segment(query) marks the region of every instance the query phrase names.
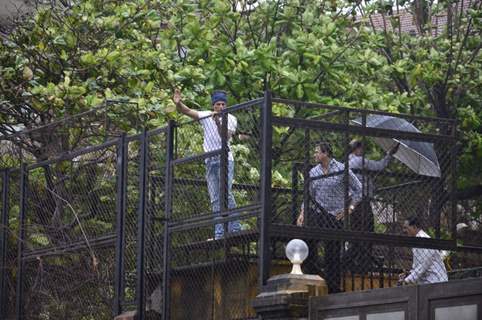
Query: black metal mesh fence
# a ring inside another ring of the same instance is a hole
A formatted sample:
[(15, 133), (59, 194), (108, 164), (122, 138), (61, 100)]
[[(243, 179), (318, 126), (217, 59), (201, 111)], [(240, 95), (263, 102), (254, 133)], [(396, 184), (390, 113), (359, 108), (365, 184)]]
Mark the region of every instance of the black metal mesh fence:
[[(260, 101), (256, 101), (244, 105), (236, 106), (226, 116), (227, 133), (230, 137), (227, 143), (228, 153), (226, 157), (226, 165), (224, 176), (220, 132), (221, 128), (217, 129), (213, 115), (201, 113), (203, 117), (198, 121), (193, 121), (180, 125), (175, 132), (176, 140), (174, 156), (173, 179), (173, 195), (172, 220), (198, 219), (204, 215), (218, 215), (223, 201), (226, 201), (226, 209), (241, 208), (259, 203), (261, 159), (259, 155), (260, 149)], [(236, 224), (236, 230), (250, 229), (250, 224)], [(221, 190), (223, 181), (227, 181), (226, 186), (226, 199), (224, 199)], [(221, 126), (222, 115), (219, 120)]]
[[(326, 235), (310, 232), (306, 237), (300, 236), (309, 246), (310, 254), (301, 267), (306, 274), (317, 274), (324, 278), (328, 286), (330, 293), (354, 291), (398, 286), (439, 282), (451, 280), (481, 277), (482, 253), (461, 248), (453, 250), (434, 249), (429, 248), (433, 244), (423, 244), (403, 245), (401, 240), (398, 244), (383, 244), (358, 239), (357, 244), (361, 247), (370, 247), (370, 256), (356, 255), (350, 252), (350, 242), (339, 239), (331, 239)], [(286, 260), (284, 250), (291, 237), (285, 237), (277, 236), (272, 238), (272, 258), (271, 275), (282, 274), (290, 271), (291, 265)]]
[[(211, 237), (214, 225), (212, 219), (201, 221), (195, 226), (180, 226), (172, 228), (170, 246), (171, 250), (170, 269), (170, 319), (247, 319), (255, 316), (254, 311), (251, 306), (251, 299), (255, 298), (258, 279), (257, 229), (253, 229), (229, 234), (219, 240), (205, 240)], [(233, 218), (229, 217), (222, 221), (228, 223), (238, 218), (241, 223), (250, 223), (258, 214), (251, 211), (244, 216)]]
[[(417, 215), (426, 229), (435, 237), (447, 239), (453, 237), (454, 223), (453, 200), (450, 196), (454, 186), (453, 146), (436, 134), (452, 134), (451, 123), (373, 114), (366, 112), (335, 109), (320, 105), (300, 104), (274, 104), (273, 149), (273, 186), (280, 189), (273, 188), (274, 222), (294, 224), (304, 204), (311, 204), (306, 216), (313, 210), (324, 211), (339, 218), (345, 230), (400, 234), (404, 219), (412, 215)], [(298, 119), (306, 110), (310, 108), (312, 119)], [(325, 158), (325, 153), (330, 158), (325, 169), (319, 163)], [(357, 140), (362, 147), (357, 150), (350, 147)], [(349, 216), (344, 210), (354, 211)], [(361, 131), (363, 125), (367, 128), (366, 132)], [(276, 117), (277, 113), (286, 117)]]
[(12, 169), (2, 173), (2, 200), (0, 200), (2, 204), (1, 215), (2, 219), (0, 232), (2, 239), (2, 269), (0, 273), (2, 278), (2, 292), (0, 292), (1, 314), (6, 319), (15, 319), (16, 289), (17, 251), (17, 238), (18, 234), (16, 232), (19, 219), (19, 197), (20, 175), (18, 169)]
[(125, 192), (124, 196), (126, 200), (124, 226), (124, 242), (123, 247), (124, 259), (123, 270), (124, 274), (122, 277), (124, 284), (123, 297), (124, 309), (135, 309), (136, 293), (137, 269), (136, 264), (137, 250), (138, 223), (137, 225), (139, 202), (139, 186), (140, 154), (140, 141), (139, 136), (126, 137), (126, 168), (127, 174), (125, 182)]
[[(260, 266), (267, 257), (261, 256), (260, 219), (262, 212), (262, 99), (235, 106), (216, 116), (204, 114), (205, 118), (175, 126), (173, 160), (168, 164), (167, 128), (114, 140), (106, 144), (64, 154), (60, 158), (29, 166), (23, 237), (22, 268), (18, 271), (17, 250), (20, 204), (20, 170), (9, 170), (8, 210), (7, 245), (4, 267), (4, 293), (2, 297), (7, 317), (15, 317), (16, 275), (23, 274), (21, 304), (26, 319), (61, 318), (111, 318), (113, 305), (120, 301), (122, 310), (136, 310), (142, 293), (145, 318), (193, 319), (249, 319), (255, 316), (251, 303), (257, 292)], [(473, 203), (458, 209), (453, 203), (454, 171), (453, 145), (439, 139), (436, 135), (451, 135), (453, 124), (418, 118), (408, 118), (409, 125), (418, 128), (423, 134), (395, 128), (378, 131), (370, 124), (371, 116), (380, 114), (275, 99), (273, 106), (273, 128), (271, 196), (271, 221), (273, 230), (268, 247), (271, 254), (270, 275), (289, 272), (290, 266), (284, 254), (285, 244), (295, 235), (308, 243), (312, 253), (303, 265), (304, 272), (323, 275), (332, 292), (396, 286), (400, 274), (428, 261), (445, 267), (450, 279), (480, 275), (481, 255), (473, 251), (454, 250), (453, 236), (461, 221), (470, 225), (458, 231), (460, 236), (479, 230), (468, 219)], [(419, 219), (420, 225), (435, 242), (403, 236), (405, 219), (415, 214)], [(413, 164), (398, 154), (410, 146), (415, 149), (419, 147), (429, 153)], [(350, 154), (350, 142), (357, 138), (364, 147), (360, 159), (362, 168), (357, 170)], [(123, 125), (134, 129), (131, 119), (117, 117), (116, 129), (103, 131), (118, 137)], [(337, 160), (325, 172), (319, 165), (324, 152)], [(457, 238), (465, 245), (479, 246), (476, 235)], [(386, 153), (398, 142), (402, 145), (393, 158), (386, 160)], [(382, 170), (364, 167), (370, 160), (382, 160)], [(116, 244), (122, 246), (123, 264), (118, 264), (115, 248)], [(445, 247), (446, 251), (435, 249), (413, 249), (423, 243), (428, 247)], [(387, 237), (387, 244), (369, 238), (374, 235)], [(146, 137), (147, 157), (144, 163), (142, 144)], [(123, 232), (122, 236), (117, 221), (123, 221)], [(24, 156), (24, 164), (35, 160)], [(126, 170), (122, 180), (119, 170)], [(147, 186), (140, 185), (145, 176)], [(140, 275), (144, 280), (139, 290)]]
[[(23, 300), (21, 307), (27, 320), (52, 316), (58, 318), (94, 315), (99, 319), (111, 318), (112, 310), (114, 272), (115, 268), (116, 212), (116, 147), (113, 142), (104, 147), (78, 154), (68, 160), (49, 162), (31, 167), (27, 172), (26, 200), (25, 217), (23, 223), (23, 243), (22, 260), (24, 265), (22, 286)], [(70, 291), (72, 299), (61, 300)], [(82, 298), (85, 294), (89, 298), (88, 304)], [(37, 304), (40, 296), (43, 303)]]
[[(364, 278), (376, 271), (380, 279), (389, 279), (397, 272), (396, 261), (402, 256), (399, 250), (380, 249), (369, 242), (362, 242), (363, 234), (388, 234), (399, 236), (404, 234), (403, 226), (407, 217), (416, 216), (419, 224), (432, 238), (453, 239), (455, 232), (454, 199), (450, 197), (455, 187), (453, 145), (447, 142), (453, 133), (453, 123), (448, 121), (390, 115), (274, 99), (273, 111), (272, 184), (273, 223), (284, 225), (289, 224), (329, 230), (328, 235), (317, 239), (308, 239), (311, 253), (304, 266), (306, 273), (320, 273), (326, 277), (331, 292), (347, 291), (344, 281), (348, 271), (352, 280), (358, 277)], [(354, 235), (345, 232), (360, 234), (361, 239), (346, 241)]]
[[(257, 247), (261, 165), (260, 148), (260, 101), (255, 101), (237, 106), (217, 118), (208, 113), (201, 113), (201, 120), (185, 123), (176, 128), (176, 140), (173, 165), (173, 186), (170, 237), (169, 281), (170, 319), (190, 319), (194, 318), (215, 319), (246, 319), (255, 316), (250, 304), (250, 298), (254, 298), (256, 292), (258, 260), (258, 251)], [(227, 150), (223, 157), (223, 131), (228, 137), (225, 143)]]
[(25, 291), (22, 301), (22, 306), (24, 310), (24, 319), (94, 319), (112, 319), (114, 264), (114, 251), (109, 248), (96, 249), (96, 263), (92, 264), (92, 257), (90, 252), (83, 250), (77, 250), (68, 254), (53, 255), (37, 257), (31, 256), (25, 259), (23, 290)]
[(163, 294), (163, 271), (165, 216), (165, 203), (166, 181), (165, 177), (167, 161), (167, 134), (166, 130), (159, 130), (151, 132), (148, 136), (148, 182), (146, 222), (147, 227), (145, 231), (145, 275), (146, 279), (145, 286), (146, 308), (150, 313), (150, 318), (155, 318), (160, 316), (163, 312), (162, 307), (164, 303)]

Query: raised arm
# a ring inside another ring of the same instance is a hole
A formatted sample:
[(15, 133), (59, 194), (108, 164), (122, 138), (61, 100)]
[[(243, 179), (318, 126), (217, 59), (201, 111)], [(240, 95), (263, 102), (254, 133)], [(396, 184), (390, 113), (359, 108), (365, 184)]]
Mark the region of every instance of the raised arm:
[(176, 106), (176, 109), (180, 112), (186, 115), (195, 120), (199, 120), (199, 115), (197, 111), (191, 109), (185, 105), (182, 101), (181, 91), (179, 89), (175, 89), (174, 95), (173, 96), (173, 100)]
[(365, 168), (372, 171), (380, 171), (387, 167), (392, 157), (390, 154), (387, 154), (383, 159), (379, 160), (375, 160), (365, 159)]

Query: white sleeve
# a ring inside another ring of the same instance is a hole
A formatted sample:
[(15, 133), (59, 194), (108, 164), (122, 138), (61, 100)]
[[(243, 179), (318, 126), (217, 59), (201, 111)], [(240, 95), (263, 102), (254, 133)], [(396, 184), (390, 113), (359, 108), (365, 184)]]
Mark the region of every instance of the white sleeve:
[(383, 159), (379, 160), (378, 161), (374, 160), (365, 159), (365, 168), (372, 171), (380, 171), (384, 169), (389, 163), (391, 159), (391, 157), (390, 155), (386, 155)]
[(351, 156), (349, 160), (349, 168), (352, 169), (361, 169), (362, 167), (362, 158), (357, 156)]
[(424, 273), (428, 270), (430, 266), (434, 261), (433, 257), (437, 250), (431, 249), (422, 249), (418, 248), (414, 250), (412, 268), (409, 275), (405, 278), (405, 282), (410, 283), (416, 283)]
[(206, 117), (208, 117), (213, 113), (210, 111), (198, 111), (198, 116), (201, 122), (202, 122), (208, 118)]
[(228, 131), (232, 134), (236, 131), (237, 127), (237, 121), (236, 117), (230, 114), (228, 116)]
[(372, 171), (380, 171), (384, 169), (389, 163), (392, 157), (390, 155), (386, 155), (384, 158), (378, 161), (377, 160), (373, 160), (365, 159), (363, 163), (363, 157), (359, 156), (358, 156), (351, 158), (349, 162), (350, 168), (355, 169), (361, 169), (363, 168)]

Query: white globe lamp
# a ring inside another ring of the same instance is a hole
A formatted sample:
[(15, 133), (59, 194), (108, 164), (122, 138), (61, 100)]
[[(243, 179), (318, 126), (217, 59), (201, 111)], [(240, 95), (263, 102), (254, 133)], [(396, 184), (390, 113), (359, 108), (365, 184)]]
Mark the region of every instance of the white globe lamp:
[(293, 265), (292, 269), (291, 274), (296, 274), (300, 275), (303, 274), (301, 269), (301, 265), (308, 255), (309, 251), (307, 244), (303, 240), (297, 239), (292, 239), (287, 245), (285, 251), (287, 257)]

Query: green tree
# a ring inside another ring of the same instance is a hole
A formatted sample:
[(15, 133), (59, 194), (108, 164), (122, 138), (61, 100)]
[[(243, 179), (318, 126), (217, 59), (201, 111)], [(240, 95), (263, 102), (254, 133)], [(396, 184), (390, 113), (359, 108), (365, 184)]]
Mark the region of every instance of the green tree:
[[(386, 90), (392, 90), (399, 95), (407, 97), (406, 104), (410, 113), (415, 114), (434, 115), (438, 117), (457, 119), (460, 142), (458, 146), (458, 183), (459, 191), (457, 197), (461, 200), (479, 197), (482, 191), (480, 180), (482, 173), (482, 167), (479, 161), (482, 155), (481, 117), (482, 113), (481, 98), (482, 82), (480, 76), (482, 61), (480, 50), (482, 45), (481, 36), (482, 25), (481, 20), (482, 14), (481, 3), (476, 1), (441, 1), (435, 2), (418, 0), (397, 3), (369, 1), (357, 3), (357, 9), (363, 13), (365, 24), (373, 30), (372, 35), (376, 40), (364, 43), (372, 48), (377, 43), (378, 51), (387, 61), (382, 71), (387, 78)], [(400, 17), (407, 14), (413, 15), (416, 36), (402, 30)], [(383, 27), (377, 27), (372, 18), (375, 14), (384, 21)], [(440, 133), (448, 133), (446, 127), (438, 127)], [(445, 16), (446, 23), (439, 23)]]

